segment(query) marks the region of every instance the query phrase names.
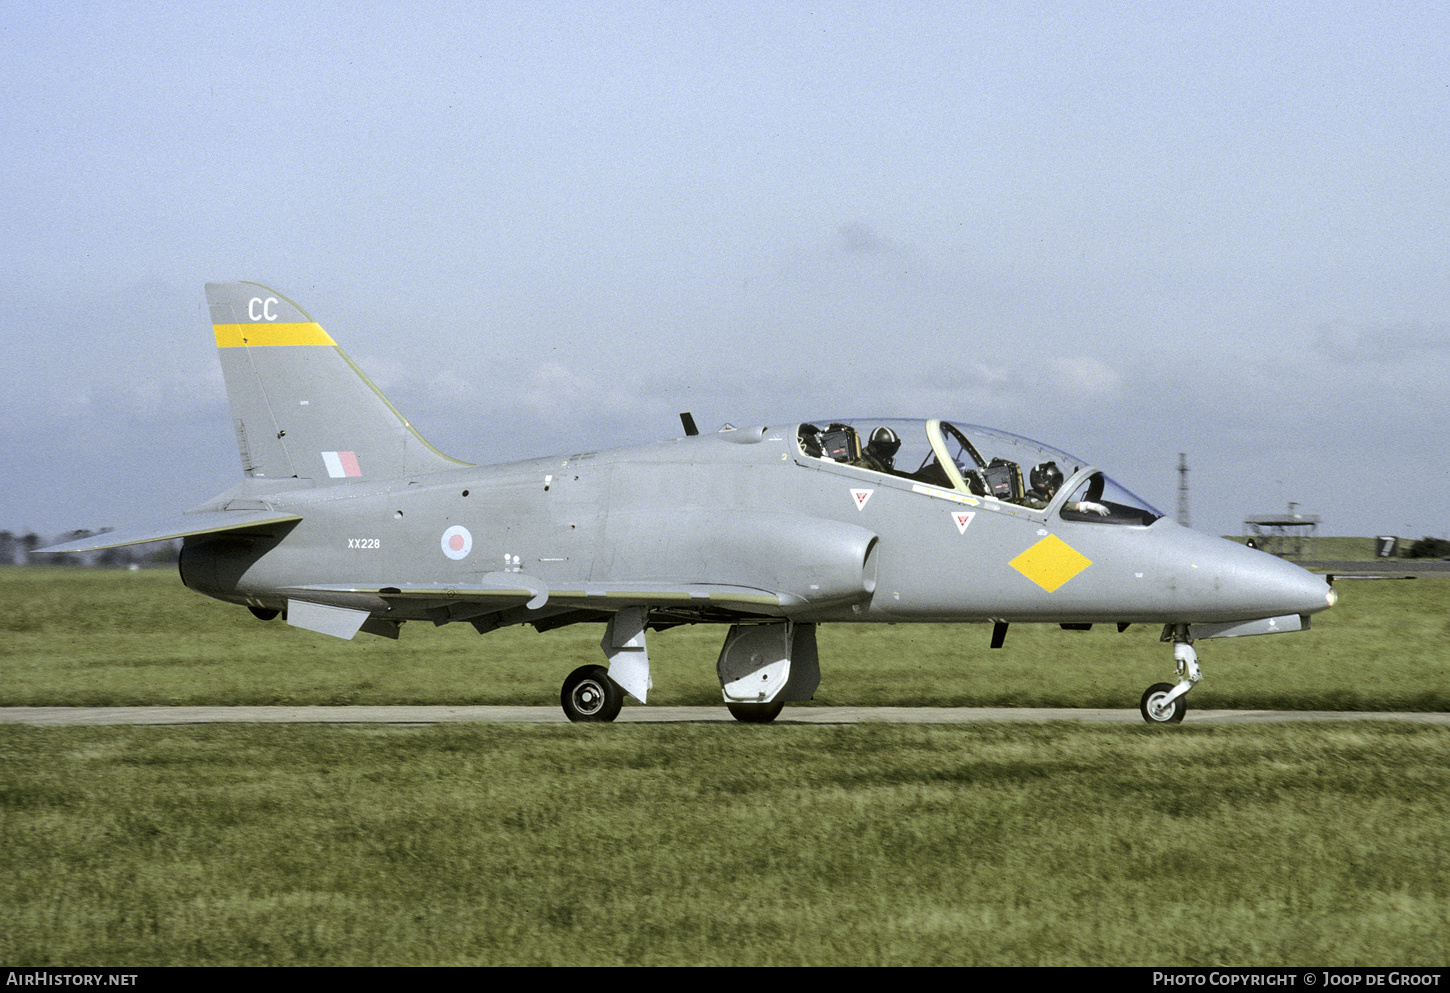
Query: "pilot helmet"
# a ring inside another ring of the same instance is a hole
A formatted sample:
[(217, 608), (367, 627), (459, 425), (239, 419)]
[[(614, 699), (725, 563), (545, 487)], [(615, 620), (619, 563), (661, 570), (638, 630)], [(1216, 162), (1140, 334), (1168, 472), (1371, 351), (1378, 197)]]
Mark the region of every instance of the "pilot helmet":
[(880, 426), (873, 431), (870, 437), (868, 448), (875, 454), (889, 458), (894, 457), (901, 445), (901, 441), (897, 434), (890, 428), (885, 426)]
[(1064, 476), (1053, 460), (1034, 465), (1030, 473), (1030, 484), (1033, 491), (1044, 494), (1054, 493), (1062, 484)]

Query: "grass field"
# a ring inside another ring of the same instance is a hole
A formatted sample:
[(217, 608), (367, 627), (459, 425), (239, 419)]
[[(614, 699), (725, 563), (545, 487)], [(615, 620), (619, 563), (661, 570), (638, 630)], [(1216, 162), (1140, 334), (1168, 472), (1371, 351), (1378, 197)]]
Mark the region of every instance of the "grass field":
[(870, 726), (451, 725), (420, 729), (322, 727), (0, 728), (0, 960), (12, 965), (282, 964), (1221, 965), (1444, 965), (1450, 958), (1450, 738), (1437, 728), (1378, 724), (1176, 728), (1030, 725)]
[[(0, 592), (8, 608), (0, 623), (0, 705), (530, 703), (556, 706), (562, 677), (581, 663), (602, 663), (601, 625), (581, 625), (537, 635), (531, 628), (510, 628), (479, 637), (470, 625), (407, 624), (397, 642), (365, 635), (345, 642), (252, 617), (246, 610), (186, 591), (169, 571), (114, 572), (72, 569), (0, 568)], [(817, 705), (1135, 707), (1145, 686), (1172, 678), (1171, 649), (1158, 641), (1159, 629), (1138, 625), (1119, 635), (1111, 625), (1070, 633), (1051, 626), (1015, 625), (1003, 650), (989, 650), (986, 625), (826, 625), (819, 632), (822, 678)], [(1450, 711), (1450, 581), (1422, 579), (1407, 581), (1340, 581), (1341, 601), (1304, 633), (1199, 642), (1205, 677), (1189, 698), (1191, 707)], [(719, 704), (714, 665), (725, 629), (699, 624), (650, 634), (654, 704)]]
[[(12, 965), (277, 964), (566, 964), (1445, 965), (1450, 958), (1450, 733), (1443, 728), (1374, 723), (1258, 726), (913, 725), (454, 725), (425, 728), (275, 726), (0, 728), (0, 960)], [(558, 681), (577, 664), (600, 660), (598, 625), (538, 634), (407, 625), (400, 641), (325, 639), (189, 593), (167, 572), (1, 569), (0, 695), (5, 704), (557, 703)], [(1143, 687), (1171, 673), (1170, 653), (1154, 632), (1013, 627), (1004, 651), (989, 651), (985, 626), (823, 627), (820, 705), (983, 704), (1134, 706)], [(1342, 583), (1342, 601), (1304, 634), (1200, 642), (1206, 675), (1192, 706), (1450, 710), (1450, 581)], [(713, 665), (723, 630), (698, 626), (651, 634), (655, 704), (719, 703)]]

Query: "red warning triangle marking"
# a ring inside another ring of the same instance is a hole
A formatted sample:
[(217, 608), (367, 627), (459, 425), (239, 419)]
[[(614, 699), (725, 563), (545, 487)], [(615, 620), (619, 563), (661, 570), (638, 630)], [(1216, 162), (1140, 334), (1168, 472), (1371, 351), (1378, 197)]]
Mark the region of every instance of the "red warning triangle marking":
[(953, 519), (960, 533), (964, 534), (975, 515), (975, 512), (963, 512), (953, 511), (952, 514)]
[(874, 491), (873, 489), (851, 489), (850, 492), (854, 502), (858, 511), (862, 510)]

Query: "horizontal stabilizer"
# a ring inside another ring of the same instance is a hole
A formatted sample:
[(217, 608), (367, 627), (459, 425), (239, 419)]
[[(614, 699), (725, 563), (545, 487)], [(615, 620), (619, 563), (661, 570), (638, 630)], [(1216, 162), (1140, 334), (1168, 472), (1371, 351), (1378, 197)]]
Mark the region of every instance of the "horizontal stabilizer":
[(258, 528), (263, 526), (296, 522), (302, 519), (299, 514), (267, 511), (215, 511), (186, 515), (162, 524), (141, 526), (112, 530), (41, 549), (36, 549), (37, 553), (68, 552), (84, 552), (221, 532)]

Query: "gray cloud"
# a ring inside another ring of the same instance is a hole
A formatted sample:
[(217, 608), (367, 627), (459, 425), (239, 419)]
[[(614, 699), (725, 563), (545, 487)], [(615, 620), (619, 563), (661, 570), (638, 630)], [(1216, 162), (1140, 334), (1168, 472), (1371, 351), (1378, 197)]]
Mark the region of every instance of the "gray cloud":
[(1315, 341), (1317, 349), (1331, 358), (1343, 362), (1413, 362), (1450, 356), (1450, 323), (1435, 326), (1396, 324), (1389, 323), (1378, 325), (1338, 322), (1319, 326)]
[(869, 224), (859, 221), (854, 221), (840, 226), (837, 231), (837, 239), (847, 253), (880, 254), (891, 252), (894, 247), (892, 243), (881, 235)]

